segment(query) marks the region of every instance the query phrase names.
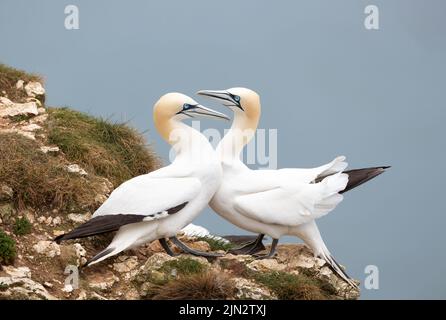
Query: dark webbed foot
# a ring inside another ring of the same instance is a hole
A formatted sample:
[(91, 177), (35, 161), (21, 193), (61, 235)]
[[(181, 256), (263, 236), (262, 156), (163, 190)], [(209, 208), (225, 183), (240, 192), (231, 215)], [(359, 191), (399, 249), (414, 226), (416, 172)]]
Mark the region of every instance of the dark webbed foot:
[(267, 254), (258, 254), (252, 255), (258, 260), (265, 259), (269, 259), (274, 257), (276, 250), (277, 245), (278, 243), (278, 239), (273, 239), (273, 241), (271, 245), (270, 252)]
[(180, 253), (174, 253), (167, 242), (168, 241), (164, 238), (160, 239), (159, 238), (159, 242), (168, 255), (172, 256), (172, 257), (180, 255)]
[(186, 253), (188, 253), (196, 256), (207, 257), (211, 258), (220, 257), (224, 256), (224, 254), (217, 253), (213, 253), (202, 251), (196, 250), (189, 247), (182, 242), (176, 237), (172, 237), (170, 238), (169, 238), (173, 243), (183, 251)]
[(257, 238), (253, 241), (251, 241), (239, 247), (231, 249), (228, 252), (235, 255), (249, 255), (254, 254), (265, 249), (264, 245), (263, 245), (262, 241), (265, 235), (263, 234), (259, 234)]

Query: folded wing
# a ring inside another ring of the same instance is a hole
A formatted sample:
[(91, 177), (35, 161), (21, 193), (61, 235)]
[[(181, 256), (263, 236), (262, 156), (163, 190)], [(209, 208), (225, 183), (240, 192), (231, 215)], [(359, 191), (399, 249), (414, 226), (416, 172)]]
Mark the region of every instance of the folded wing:
[(201, 187), (200, 181), (196, 178), (189, 177), (175, 178), (170, 178), (166, 177), (160, 178), (153, 178), (149, 175), (143, 175), (134, 178), (124, 183), (114, 190), (110, 196), (94, 214), (93, 217), (104, 215), (131, 214), (147, 216), (158, 212), (162, 212), (186, 202), (189, 202), (199, 194)]
[(236, 210), (241, 214), (255, 220), (270, 224), (276, 224), (290, 226), (296, 226), (308, 222), (326, 214), (335, 208), (344, 198), (338, 193), (343, 190), (347, 184), (348, 180), (348, 176), (342, 173), (336, 173), (325, 178), (321, 181), (317, 183), (304, 183), (290, 179), (283, 181), (279, 186), (260, 192), (245, 194), (236, 197), (234, 205)]
[(182, 209), (199, 194), (201, 186), (200, 180), (193, 178), (153, 178), (148, 175), (143, 175), (132, 179), (124, 183), (112, 192), (110, 196), (102, 206), (98, 209), (90, 220), (74, 229), (68, 233), (57, 237), (54, 241), (59, 241), (77, 238), (81, 238), (118, 230), (122, 226), (133, 223), (163, 219), (173, 214), (181, 214)]

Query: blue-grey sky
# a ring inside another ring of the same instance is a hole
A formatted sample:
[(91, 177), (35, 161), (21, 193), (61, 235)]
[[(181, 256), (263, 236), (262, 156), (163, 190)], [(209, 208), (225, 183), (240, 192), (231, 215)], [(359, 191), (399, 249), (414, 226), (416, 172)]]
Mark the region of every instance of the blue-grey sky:
[[(48, 105), (65, 106), (116, 120), (127, 120), (140, 131), (149, 130), (148, 140), (166, 160), (169, 149), (156, 133), (151, 118), (152, 106), (159, 96), (170, 91), (179, 91), (191, 95), (199, 89), (222, 89), (237, 86), (251, 87), (261, 94), (263, 111), (260, 128), (278, 129), (278, 167), (308, 167), (322, 164), (341, 154), (346, 155), (351, 167), (393, 165), (389, 172), (346, 195), (343, 204), (318, 222), (327, 246), (353, 277), (364, 281), (365, 265), (377, 265), (380, 272), (380, 290), (362, 290), (362, 297), (367, 299), (390, 298), (446, 298), (446, 272), (445, 240), (446, 212), (443, 198), (446, 156), (444, 139), (446, 52), (445, 29), (446, 3), (440, 0), (422, 1), (397, 0), (339, 1), (320, 0), (288, 1), (229, 0), (223, 1), (190, 0), (186, 1), (50, 1), (1, 0), (0, 5), (0, 62), (45, 75)], [(196, 221), (213, 231), (222, 234), (242, 232), (207, 209)], [(80, 13), (80, 29), (68, 31), (64, 26), (64, 7), (70, 4), (78, 5)], [(380, 30), (366, 30), (364, 8), (370, 4), (378, 5)], [(207, 120), (202, 126), (223, 128), (228, 125)]]

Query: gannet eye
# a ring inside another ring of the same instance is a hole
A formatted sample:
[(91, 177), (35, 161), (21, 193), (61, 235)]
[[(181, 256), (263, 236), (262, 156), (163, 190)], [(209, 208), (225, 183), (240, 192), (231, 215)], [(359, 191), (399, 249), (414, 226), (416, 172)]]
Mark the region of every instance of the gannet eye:
[(240, 102), (240, 96), (236, 95), (233, 96), (235, 97), (233, 97), (236, 102)]
[(187, 110), (191, 108), (192, 106), (189, 104), (185, 103), (183, 106), (183, 110)]

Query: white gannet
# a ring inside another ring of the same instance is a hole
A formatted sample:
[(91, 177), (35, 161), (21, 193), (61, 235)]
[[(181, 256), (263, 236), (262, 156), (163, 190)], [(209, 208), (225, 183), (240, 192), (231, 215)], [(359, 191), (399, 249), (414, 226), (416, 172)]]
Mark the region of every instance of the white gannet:
[(174, 255), (165, 239), (169, 239), (182, 250), (196, 255), (209, 256), (220, 256), (212, 253), (201, 252), (188, 248), (176, 238), (176, 233), (191, 222), (206, 206), (220, 184), (222, 176), (220, 161), (215, 151), (203, 134), (182, 122), (183, 119), (198, 116), (207, 116), (230, 120), (226, 115), (205, 107), (199, 104), (188, 96), (178, 93), (168, 93), (160, 98), (154, 106), (153, 118), (157, 130), (164, 140), (171, 144), (176, 153), (176, 158), (171, 164), (153, 172), (135, 177), (125, 182), (113, 191), (108, 199), (99, 207), (90, 220), (64, 235), (57, 237), (55, 241), (86, 237), (113, 231), (117, 232), (109, 246), (90, 260), (86, 265), (92, 265), (120, 252), (158, 239), (167, 253)]
[(333, 210), (343, 199), (342, 193), (353, 188), (382, 173), (388, 167), (367, 168), (343, 172), (347, 165), (344, 156), (337, 157), (331, 162), (316, 168), (306, 169), (291, 168), (276, 170), (250, 170), (240, 159), (240, 154), (245, 146), (254, 136), (261, 113), (260, 98), (254, 91), (244, 88), (234, 88), (226, 90), (201, 90), (198, 94), (218, 100), (234, 112), (234, 119), (231, 127), (216, 149), (221, 158), (223, 173), (222, 183), (210, 202), (211, 208), (224, 218), (240, 228), (259, 234), (257, 240), (238, 249), (234, 253), (254, 254), (266, 233), (273, 239), (270, 252), (265, 255), (257, 255), (258, 258), (268, 258), (273, 257), (279, 238), (285, 235), (299, 236), (313, 251), (314, 255), (323, 259), (345, 280), (352, 286), (356, 286), (331, 255), (324, 242), (317, 227), (315, 220)]

